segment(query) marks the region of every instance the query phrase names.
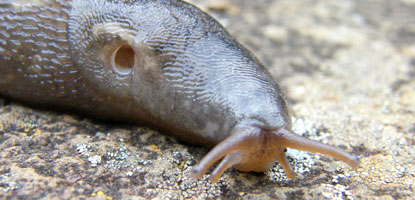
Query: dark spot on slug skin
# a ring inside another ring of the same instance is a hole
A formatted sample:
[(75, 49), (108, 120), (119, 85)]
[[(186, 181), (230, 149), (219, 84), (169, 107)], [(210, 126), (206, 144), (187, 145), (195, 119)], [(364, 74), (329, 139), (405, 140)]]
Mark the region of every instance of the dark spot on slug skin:
[[(292, 179), (296, 176), (285, 156), (286, 149), (290, 148), (328, 155), (345, 162), (353, 168), (359, 165), (359, 159), (340, 149), (299, 136), (291, 131), (291, 123), (284, 95), (278, 85), (260, 61), (228, 34), (224, 28), (210, 16), (192, 5), (178, 0), (132, 1), (121, 2), (96, 0), (92, 1), (74, 0), (70, 2), (52, 2), (63, 9), (44, 10), (40, 2), (32, 2), (36, 14), (19, 9), (7, 2), (0, 3), (0, 34), (0, 94), (9, 98), (37, 106), (61, 108), (98, 119), (138, 123), (170, 134), (184, 142), (213, 148), (192, 168), (192, 176), (199, 179), (217, 162), (221, 160), (210, 176), (211, 182), (217, 182), (225, 170), (232, 167), (241, 171), (263, 172), (269, 169), (276, 161), (283, 166), (288, 178)], [(39, 173), (54, 174), (50, 168), (40, 165), (36, 168)], [(26, 16), (23, 20), (8, 18), (11, 13), (17, 16)], [(125, 187), (127, 183), (119, 182), (119, 188)], [(55, 141), (61, 143), (62, 137)]]

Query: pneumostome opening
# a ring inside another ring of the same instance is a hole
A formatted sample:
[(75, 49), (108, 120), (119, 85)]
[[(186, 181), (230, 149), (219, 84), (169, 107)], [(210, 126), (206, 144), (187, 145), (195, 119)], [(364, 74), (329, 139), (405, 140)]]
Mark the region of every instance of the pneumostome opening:
[(114, 53), (113, 58), (113, 66), (115, 71), (121, 74), (126, 74), (130, 73), (135, 61), (135, 53), (131, 46), (129, 45), (123, 45), (117, 49)]

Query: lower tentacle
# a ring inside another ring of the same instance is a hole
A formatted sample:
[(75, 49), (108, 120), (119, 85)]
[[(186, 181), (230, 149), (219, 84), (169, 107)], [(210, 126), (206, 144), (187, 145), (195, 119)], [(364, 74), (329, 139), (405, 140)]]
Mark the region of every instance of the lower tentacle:
[[(250, 127), (241, 127), (235, 129), (232, 135), (222, 141), (213, 148), (197, 165), (193, 167), (191, 174), (195, 178), (201, 178), (208, 168), (212, 166), (216, 162), (220, 159), (227, 155), (231, 154), (231, 153), (241, 149), (249, 149), (250, 141), (255, 140), (255, 133), (259, 132), (260, 130), (256, 128)], [(227, 168), (218, 168), (218, 172), (222, 170), (224, 171)], [(236, 164), (234, 160), (232, 160), (233, 165)], [(228, 165), (231, 163), (225, 163), (222, 165)]]
[(279, 164), (282, 165), (283, 168), (287, 177), (290, 179), (294, 179), (295, 177), (295, 173), (291, 167), (288, 161), (284, 151), (282, 150), (277, 152), (275, 153), (277, 153), (276, 157), (275, 157)]
[(241, 162), (243, 158), (243, 154), (241, 151), (237, 151), (225, 156), (225, 157), (215, 169), (212, 173), (209, 178), (212, 183), (216, 183), (219, 179), (225, 170)]

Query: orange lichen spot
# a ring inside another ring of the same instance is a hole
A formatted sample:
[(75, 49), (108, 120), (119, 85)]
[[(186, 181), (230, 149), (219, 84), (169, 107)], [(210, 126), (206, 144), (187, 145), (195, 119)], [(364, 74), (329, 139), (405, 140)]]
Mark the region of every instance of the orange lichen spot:
[(162, 153), (161, 149), (157, 148), (159, 147), (155, 145), (149, 145), (148, 148), (151, 149), (151, 150), (156, 152), (160, 154)]
[(34, 132), (35, 133), (32, 135), (37, 136), (41, 135), (42, 131), (39, 129), (35, 129)]
[(97, 192), (91, 193), (91, 196), (94, 197), (99, 196), (105, 198), (107, 200), (112, 200), (113, 198), (109, 196), (106, 196), (104, 192), (103, 191), (99, 191)]

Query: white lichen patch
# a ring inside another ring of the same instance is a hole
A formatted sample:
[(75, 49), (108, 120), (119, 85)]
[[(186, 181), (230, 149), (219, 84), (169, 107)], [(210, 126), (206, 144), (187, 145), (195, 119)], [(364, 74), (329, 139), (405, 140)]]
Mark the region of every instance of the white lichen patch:
[[(301, 174), (309, 172), (315, 163), (313, 159), (318, 159), (321, 157), (317, 154), (310, 153), (308, 152), (300, 151), (293, 149), (287, 148), (286, 156), (288, 157), (289, 162), (296, 174)], [(327, 139), (330, 135), (330, 133), (323, 132), (318, 130), (315, 123), (309, 120), (305, 120), (300, 118), (294, 118), (293, 116), (292, 120), (293, 124), (292, 129), (293, 132), (299, 135), (305, 136), (311, 139), (325, 143)], [(277, 162), (272, 169), (266, 173), (270, 180), (277, 182), (283, 181), (287, 181), (289, 179), (285, 176), (285, 172), (281, 165), (280, 166)]]
[(319, 141), (323, 143), (327, 143), (327, 139), (331, 134), (326, 132), (320, 131), (319, 131), (317, 126), (314, 122), (305, 119), (292, 117), (292, 124), (293, 122), (292, 131), (295, 133), (304, 136), (306, 136), (311, 139)]
[(19, 184), (15, 181), (13, 181), (12, 174), (13, 173), (5, 173), (1, 175), (0, 176), (0, 191), (3, 192), (9, 192), (14, 190), (19, 189)]
[(322, 194), (325, 199), (336, 200), (340, 200), (347, 199), (352, 200), (354, 199), (352, 195), (353, 195), (352, 191), (346, 186), (338, 184), (334, 185), (326, 184), (321, 185), (323, 186)]
[(75, 148), (78, 153), (81, 154), (87, 158), (88, 162), (89, 162), (91, 167), (95, 167), (100, 164), (101, 164), (101, 160), (102, 160), (101, 156), (97, 155), (92, 155), (90, 154), (92, 151), (96, 151), (90, 146), (92, 145), (86, 144), (77, 144)]
[(95, 155), (90, 157), (89, 156), (88, 161), (92, 164), (89, 166), (94, 167), (95, 167), (101, 163), (101, 156)]
[(89, 150), (90, 148), (91, 150), (91, 146), (87, 144), (77, 144), (76, 147), (76, 151), (78, 151), (78, 153), (83, 154), (88, 152)]
[[(300, 174), (308, 173), (315, 163), (310, 153), (296, 150), (292, 149), (287, 149), (286, 155), (287, 155), (289, 162), (295, 173)], [(281, 165), (280, 166), (277, 162), (272, 169), (266, 172), (267, 175), (271, 181), (276, 182), (288, 181), (289, 179), (286, 177), (285, 172)]]
[(105, 155), (106, 156), (106, 160), (104, 164), (103, 163), (103, 167), (107, 169), (120, 170), (129, 170), (124, 174), (128, 177), (133, 176), (136, 172), (140, 172), (143, 171), (143, 166), (150, 165), (154, 162), (152, 160), (140, 159), (140, 155), (133, 155), (128, 148), (121, 144), (117, 149), (112, 151), (108, 151)]
[(220, 197), (221, 191), (220, 189), (221, 181), (215, 185), (208, 180), (209, 176), (204, 174), (204, 177), (198, 180), (194, 179), (190, 176), (190, 171), (195, 163), (187, 158), (191, 157), (191, 155), (185, 152), (179, 151), (174, 151), (162, 155), (161, 160), (171, 164), (169, 169), (164, 169), (160, 172), (157, 173), (163, 173), (157, 177), (157, 175), (151, 180), (156, 183), (155, 188), (151, 189), (147, 189), (147, 195), (155, 195), (163, 199), (167, 198), (168, 199), (215, 199)]

